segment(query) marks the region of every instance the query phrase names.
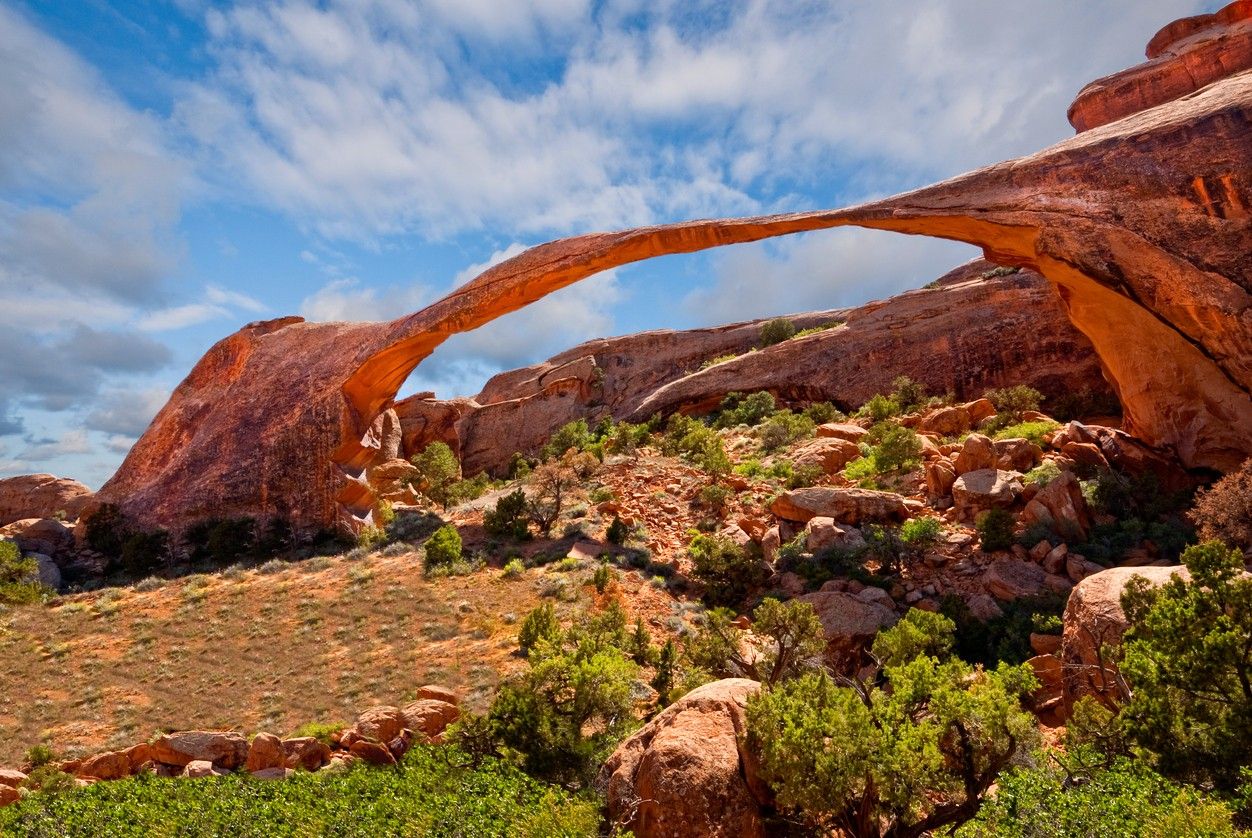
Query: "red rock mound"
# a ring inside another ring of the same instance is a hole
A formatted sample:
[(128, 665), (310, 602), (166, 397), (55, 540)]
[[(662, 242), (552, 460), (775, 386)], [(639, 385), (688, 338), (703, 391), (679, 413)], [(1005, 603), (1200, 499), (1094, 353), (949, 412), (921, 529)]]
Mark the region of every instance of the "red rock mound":
[(24, 519), (40, 519), (51, 518), (59, 512), (63, 512), (66, 519), (71, 521), (77, 518), (81, 510), (91, 500), (93, 493), (87, 486), (75, 480), (56, 477), (50, 474), (33, 474), (0, 479), (0, 526)]

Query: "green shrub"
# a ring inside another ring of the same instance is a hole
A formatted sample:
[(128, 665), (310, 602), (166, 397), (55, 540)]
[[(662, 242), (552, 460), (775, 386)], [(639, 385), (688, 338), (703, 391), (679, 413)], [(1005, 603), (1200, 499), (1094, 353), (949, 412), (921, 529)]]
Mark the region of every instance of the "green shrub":
[(812, 436), (815, 430), (815, 426), (813, 420), (801, 414), (796, 414), (789, 411), (781, 411), (769, 418), (756, 432), (764, 451), (772, 452), (798, 441)]
[(961, 659), (993, 668), (1001, 662), (1015, 665), (1026, 661), (1035, 654), (1030, 643), (1030, 633), (1054, 633), (1065, 605), (1065, 597), (1054, 594), (1020, 598), (1000, 605), (1002, 614), (984, 622), (974, 617), (961, 597), (953, 594), (943, 596), (939, 611), (956, 624), (956, 653)]
[(511, 538), (517, 540), (525, 539), (529, 534), (529, 525), (527, 515), (527, 497), (521, 488), (499, 498), (493, 509), (485, 511), (483, 523), (485, 532), (491, 536)]
[(435, 441), (428, 444), (424, 450), (412, 458), (412, 462), (418, 471), (414, 483), (417, 490), (432, 501), (446, 509), (450, 502), (450, 489), (460, 476), (460, 465), (450, 447), (442, 441)]
[(462, 541), (458, 531), (454, 525), (446, 524), (439, 529), (425, 542), (425, 565), (428, 570), (444, 566), (452, 565), (462, 559)]
[(856, 415), (870, 418), (873, 422), (878, 423), (899, 415), (902, 411), (900, 405), (893, 399), (881, 394), (876, 394), (857, 411)]
[(168, 532), (163, 529), (149, 532), (135, 533), (129, 536), (123, 545), (120, 558), (122, 569), (128, 574), (134, 577), (140, 577), (150, 574), (165, 564), (169, 558), (170, 538)]
[(1121, 716), (1132, 741), (1157, 753), (1162, 774), (1196, 784), (1210, 784), (1231, 792), (1243, 782), (1243, 773), (1252, 763), (1252, 701), (1252, 655), (1252, 578), (1245, 577), (1242, 553), (1215, 541), (1189, 547), (1181, 557), (1191, 576), (1189, 582), (1177, 576), (1158, 588), (1150, 587), (1143, 578), (1132, 577), (1121, 599), (1130, 627), (1124, 638), (1121, 669), (1133, 687), (1133, 696)]
[(759, 345), (763, 348), (783, 342), (790, 339), (796, 335), (797, 329), (793, 321), (786, 318), (778, 318), (767, 321), (760, 328)]
[(88, 546), (93, 550), (109, 557), (120, 556), (123, 546), (131, 533), (131, 528), (120, 509), (114, 504), (101, 504), (85, 521), (85, 539)]
[(501, 687), (487, 716), (492, 736), (505, 752), (516, 757), (525, 770), (535, 776), (577, 785), (587, 784), (609, 753), (633, 726), (634, 684), (640, 672), (623, 647), (628, 643), (624, 612), (614, 603), (563, 634), (550, 626), (556, 619), (548, 614), (537, 619), (543, 636), (528, 647), (528, 669)]
[(720, 438), (713, 436), (707, 440), (693, 460), (696, 466), (715, 478), (720, 478), (730, 473), (732, 465)]
[(37, 582), (38, 566), (35, 559), (23, 557), (16, 544), (10, 541), (0, 540), (0, 604), (18, 605), (38, 602), (51, 592)]
[(1023, 413), (1030, 411), (1038, 411), (1043, 397), (1039, 391), (1024, 385), (1018, 385), (1008, 388), (995, 389), (985, 392), (984, 397), (991, 401), (995, 407), (998, 415), (1006, 417), (1013, 421), (1018, 421)]
[(599, 826), (598, 803), (529, 777), (508, 762), (492, 758), (474, 760), (457, 746), (416, 744), (393, 770), (359, 766), (343, 772), (300, 772), (282, 782), (257, 781), (244, 773), (193, 781), (142, 775), (56, 794), (36, 794), (0, 810), (0, 834), (65, 838), (148, 838), (152, 836), (240, 836), (244, 838), (285, 835), (386, 836), (402, 835), (543, 838), (550, 836), (596, 836)]
[(807, 463), (796, 466), (785, 460), (779, 460), (771, 470), (772, 474), (782, 479), (784, 487), (788, 489), (794, 489), (807, 487), (815, 485), (825, 476), (825, 472), (821, 465), (816, 463)]
[(759, 391), (747, 395), (737, 392), (731, 392), (724, 397), (715, 418), (714, 425), (719, 428), (732, 428), (741, 425), (754, 426), (758, 425), (775, 414), (778, 409), (774, 396), (766, 391)]
[(507, 472), (508, 477), (515, 480), (524, 478), (529, 475), (533, 467), (533, 463), (520, 452), (514, 452), (510, 460)]
[(808, 418), (816, 425), (820, 425), (838, 421), (843, 421), (847, 417), (838, 410), (829, 402), (818, 402), (810, 405), (804, 409), (803, 414)]
[(825, 671), (786, 681), (748, 699), (747, 744), (760, 758), (760, 775), (776, 793), (778, 805), (821, 831), (841, 830), (855, 838), (938, 833), (973, 818), (995, 777), (1038, 739), (1035, 719), (1021, 708), (1021, 699), (1037, 685), (1028, 667), (1001, 667), (992, 672), (976, 668), (943, 653), (951, 644), (952, 623), (934, 615), (912, 609), (897, 626), (880, 633), (874, 650), (883, 664), (876, 679), (885, 685), (863, 691), (838, 684)]
[(688, 554), (693, 563), (692, 577), (704, 586), (704, 600), (716, 605), (735, 605), (742, 601), (753, 588), (763, 583), (766, 575), (766, 568), (760, 558), (727, 538), (696, 533), (688, 544)]
[(585, 419), (577, 419), (566, 424), (555, 432), (541, 450), (541, 459), (548, 460), (560, 457), (571, 449), (581, 452), (594, 442), (595, 438), (591, 432)]
[(911, 412), (926, 405), (928, 401), (928, 397), (924, 387), (907, 376), (899, 376), (893, 380), (893, 387), (892, 400), (899, 408), (901, 412)]
[(447, 492), (448, 506), (454, 506), (474, 500), (482, 496), (491, 486), (491, 479), (485, 472), (481, 472), (473, 478), (455, 481), (448, 488)]
[(1120, 760), (1108, 769), (1071, 767), (1072, 758), (1056, 763), (1041, 757), (1034, 767), (1015, 768), (1000, 776), (996, 795), (984, 804), (977, 818), (957, 831), (958, 838), (1034, 838), (1047, 835), (1056, 838), (1223, 838), (1237, 834), (1232, 825), (1232, 812), (1225, 804), (1194, 789), (1173, 784), (1139, 761)]
[(59, 755), (49, 746), (42, 744), (37, 744), (27, 749), (24, 758), (24, 762), (34, 768), (45, 766), (57, 761), (60, 759)]
[(712, 484), (701, 488), (699, 495), (700, 504), (720, 516), (724, 513), (730, 500), (734, 495), (734, 491), (728, 487), (718, 484)]
[(1044, 487), (1060, 477), (1062, 475), (1062, 471), (1054, 461), (1048, 460), (1027, 472), (1024, 476), (1024, 482), (1028, 484), (1033, 484), (1040, 487)]
[(604, 594), (614, 577), (613, 569), (608, 564), (599, 564), (593, 574), (593, 584), (598, 594)]
[(619, 516), (615, 516), (606, 531), (606, 537), (609, 542), (618, 545), (624, 544), (629, 536), (629, 529)]
[(519, 558), (515, 558), (508, 561), (504, 566), (502, 570), (503, 576), (508, 579), (514, 579), (519, 578), (524, 575), (526, 569), (524, 564)]
[(943, 528), (942, 523), (938, 518), (930, 517), (916, 517), (908, 520), (900, 527), (900, 537), (902, 542), (909, 547), (923, 547), (930, 546), (936, 543), (941, 535)]
[(976, 523), (976, 530), (979, 536), (981, 547), (984, 552), (992, 552), (1010, 549), (1014, 540), (1014, 532), (1015, 520), (1012, 514), (1006, 509), (996, 508), (988, 511), (979, 517)]
[(689, 667), (720, 677), (742, 677), (768, 684), (775, 684), (821, 666), (820, 657), (826, 646), (826, 635), (812, 604), (796, 600), (785, 603), (768, 597), (753, 612), (752, 634), (764, 642), (758, 649), (746, 643), (746, 632), (733, 625), (731, 612), (725, 609), (715, 609), (709, 612), (701, 629), (685, 642), (683, 652)]
[(894, 471), (912, 470), (919, 465), (922, 451), (922, 443), (920, 437), (910, 429), (893, 422), (885, 422), (874, 426), (866, 436), (866, 440), (873, 448), (873, 458), (877, 471), (881, 474)]
[(519, 648), (523, 655), (529, 655), (532, 649), (536, 647), (540, 641), (551, 641), (557, 639), (561, 633), (561, 627), (556, 617), (554, 607), (549, 603), (543, 603), (528, 613), (521, 624), (518, 637)]
[(386, 543), (388, 538), (386, 531), (379, 527), (366, 525), (358, 532), (356, 542), (357, 547), (366, 550), (371, 550)]
[(1050, 438), (1061, 426), (1056, 422), (1051, 420), (1038, 420), (1027, 422), (1021, 422), (1004, 427), (994, 433), (993, 438), (999, 440), (1004, 439), (1023, 438), (1037, 445), (1044, 445), (1046, 439)]

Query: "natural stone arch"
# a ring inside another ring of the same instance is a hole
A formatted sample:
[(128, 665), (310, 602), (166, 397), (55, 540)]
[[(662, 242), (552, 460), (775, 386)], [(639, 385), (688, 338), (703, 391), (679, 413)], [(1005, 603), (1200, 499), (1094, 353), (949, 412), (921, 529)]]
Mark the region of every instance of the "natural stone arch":
[(931, 187), (851, 209), (741, 219), (698, 221), (575, 237), (538, 246), (493, 268), (420, 312), (383, 324), (311, 324), (292, 318), (251, 325), (213, 347), (174, 394), (97, 499), (117, 503), (140, 524), (176, 527), (209, 516), (281, 514), (305, 530), (334, 523), (355, 528), (367, 520), (374, 502), (364, 474), (378, 451), (367, 430), (414, 368), (451, 334), (470, 330), (597, 272), (646, 258), (846, 225), (949, 238), (981, 246), (993, 261), (1036, 269), (1054, 284), (1075, 326), (1090, 338), (1124, 407), (1127, 430), (1154, 444), (1174, 447), (1185, 465), (1225, 470), (1252, 454), (1252, 224), (1247, 207), (1252, 206), (1252, 73), (1244, 71), (1197, 93), (1082, 134), (1030, 157), (989, 167)]

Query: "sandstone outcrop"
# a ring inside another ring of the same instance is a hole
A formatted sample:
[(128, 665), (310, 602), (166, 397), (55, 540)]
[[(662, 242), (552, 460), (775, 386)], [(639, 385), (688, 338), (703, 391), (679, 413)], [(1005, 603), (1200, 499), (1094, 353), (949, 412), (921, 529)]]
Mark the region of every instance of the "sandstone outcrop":
[(67, 520), (73, 521), (93, 496), (92, 491), (85, 485), (75, 480), (56, 477), (50, 474), (32, 474), (0, 479), (0, 527), (22, 519), (50, 519), (62, 512)]
[(804, 523), (815, 517), (831, 518), (836, 523), (858, 525), (864, 522), (901, 522), (909, 518), (910, 510), (904, 498), (895, 493), (855, 488), (823, 487), (809, 487), (784, 492), (771, 504), (770, 511), (781, 519)]
[[(893, 377), (907, 374), (933, 391), (975, 395), (1005, 384), (1028, 383), (1053, 396), (1084, 389), (1100, 392), (1106, 387), (1091, 345), (1069, 323), (1045, 280), (1031, 271), (1005, 276), (993, 273), (994, 264), (979, 260), (952, 272), (953, 280), (858, 308), (789, 316), (799, 329), (836, 323), (843, 325), (756, 351), (762, 321), (686, 331), (656, 331), (588, 342), (534, 366), (502, 373), (490, 380), (476, 397), (442, 401), (423, 393), (400, 402), (396, 408), (404, 428), (405, 450), (410, 456), (434, 440), (446, 442), (461, 457), (467, 474), (486, 469), (499, 474), (514, 452), (534, 453), (559, 426), (575, 418), (644, 420), (656, 412), (708, 412), (729, 392), (767, 390), (791, 402), (831, 401), (844, 408), (855, 408), (875, 393), (890, 390)], [(708, 367), (706, 362), (727, 355), (735, 356)], [(880, 363), (858, 363), (867, 356)]]
[(1146, 50), (1147, 62), (1090, 83), (1078, 95), (1069, 110), (1070, 123), (1080, 132), (1106, 124), (1138, 112), (1181, 98), (1231, 74), (1252, 68), (1252, 1), (1237, 0), (1216, 13), (1181, 19), (1166, 26), (1152, 38)]
[[(652, 257), (847, 225), (956, 239), (980, 246), (997, 263), (1035, 269), (1048, 278), (1073, 325), (1089, 338), (1124, 408), (1124, 428), (1149, 444), (1171, 447), (1186, 466), (1230, 471), (1252, 453), (1252, 246), (1252, 183), (1252, 72), (1219, 63), (1213, 82), (1183, 96), (1089, 130), (1034, 155), (985, 168), (917, 191), (851, 208), (728, 220), (706, 220), (579, 236), (540, 245), (494, 267), (423, 310), (387, 323), (306, 323), (295, 317), (254, 323), (215, 345), (184, 380), (95, 500), (116, 503), (137, 525), (182, 528), (199, 518), (238, 515), (287, 517), (303, 532), (337, 523), (353, 531), (373, 521), (376, 498), (364, 475), (383, 456), (382, 440), (370, 431), (413, 369), (450, 335), (469, 330), (600, 271)], [(695, 403), (690, 384), (639, 408)], [(749, 383), (754, 359), (739, 359), (731, 377)], [(780, 344), (801, 357), (810, 345), (805, 338)], [(895, 365), (889, 355), (858, 359), (863, 366)], [(1237, 4), (1229, 15), (1239, 19), (1247, 4)], [(968, 320), (956, 332), (979, 328)]]
[(866, 588), (860, 596), (837, 591), (821, 591), (798, 597), (799, 601), (811, 604), (822, 623), (827, 643), (825, 654), (827, 661), (839, 671), (854, 670), (861, 661), (863, 651), (881, 629), (889, 627), (897, 621), (898, 616), (890, 604), (890, 597), (883, 592), (882, 598), (873, 598), (864, 591), (880, 591), (881, 589)]
[(751, 774), (752, 758), (743, 751), (740, 740), (746, 729), (746, 703), (760, 688), (760, 683), (744, 679), (726, 679), (701, 686), (671, 705), (635, 734), (620, 744), (602, 768), (596, 784), (606, 795), (610, 819), (640, 838), (667, 838), (680, 835), (721, 836), (738, 838), (765, 835), (760, 806), (767, 801), (762, 784)]

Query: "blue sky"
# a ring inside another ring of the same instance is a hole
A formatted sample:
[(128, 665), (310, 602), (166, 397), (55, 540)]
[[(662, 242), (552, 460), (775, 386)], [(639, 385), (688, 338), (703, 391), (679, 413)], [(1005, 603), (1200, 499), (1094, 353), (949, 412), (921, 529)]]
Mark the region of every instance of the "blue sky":
[[(269, 4), (0, 0), (0, 386), (0, 476), (47, 470), (98, 486), (109, 476), (171, 390), (212, 343), (252, 320), (297, 313), (312, 319), (385, 319), (419, 308), (500, 258), (561, 235), (681, 219), (837, 206), (906, 189), (1047, 146), (1071, 133), (1064, 110), (1084, 82), (1138, 62), (1148, 38), (1169, 20), (1219, 7), (1199, 0), (746, 0), (532, 0), (298, 0)], [(440, 348), (404, 389), (471, 395), (495, 371), (533, 362), (589, 338), (661, 327), (680, 328), (862, 302), (918, 286), (977, 253), (962, 245), (850, 229), (643, 263), (593, 278)]]

